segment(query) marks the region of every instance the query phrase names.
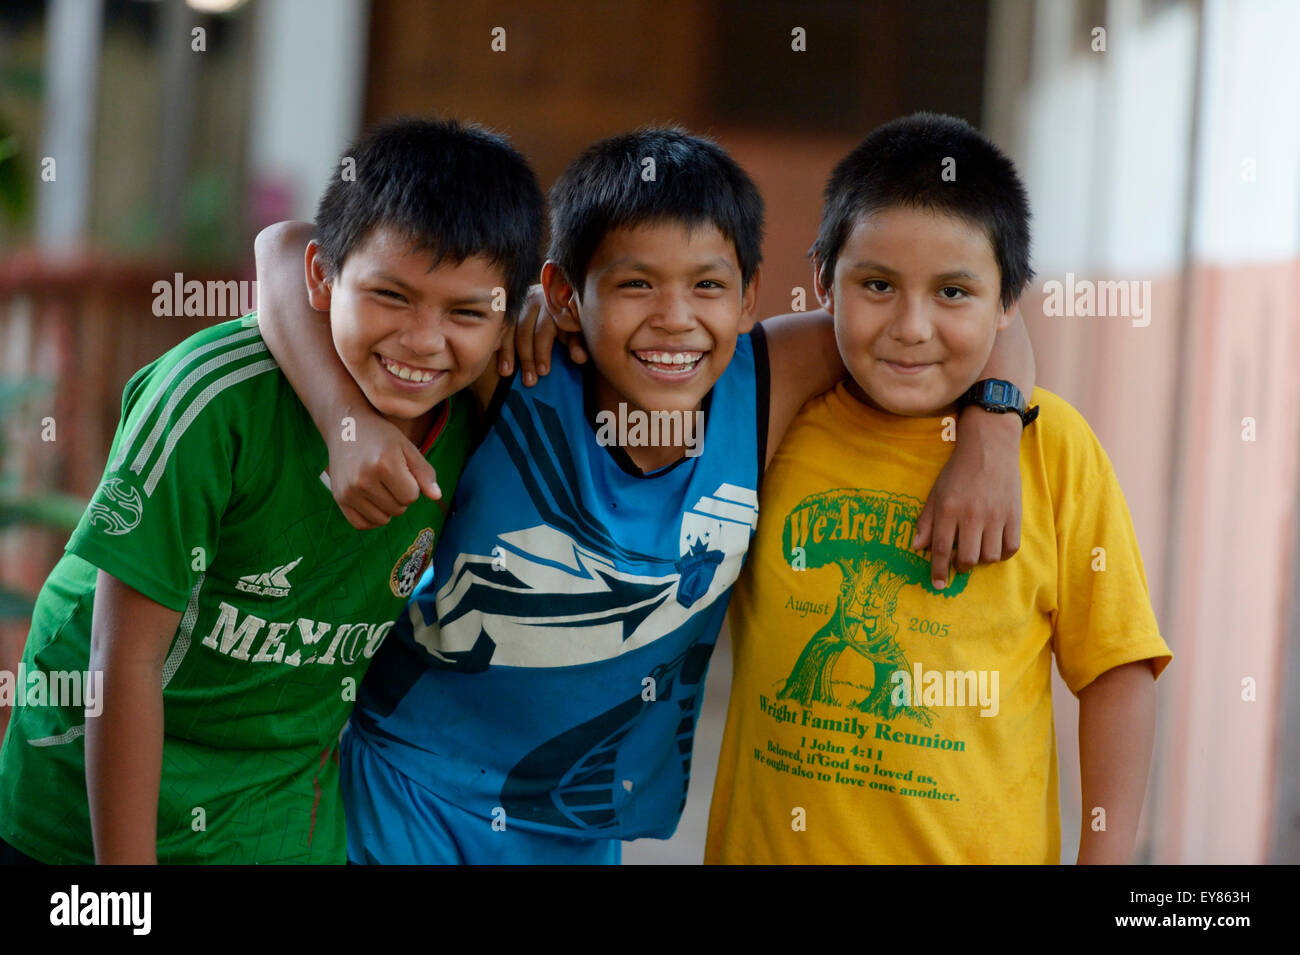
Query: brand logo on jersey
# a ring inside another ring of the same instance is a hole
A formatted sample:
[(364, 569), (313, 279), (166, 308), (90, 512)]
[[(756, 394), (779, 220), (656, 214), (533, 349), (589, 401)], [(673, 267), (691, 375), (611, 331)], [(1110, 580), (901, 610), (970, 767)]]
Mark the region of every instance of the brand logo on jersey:
[(291, 588), (291, 584), (286, 575), (297, 566), (303, 558), (301, 557), (287, 564), (279, 566), (265, 573), (241, 576), (236, 583), (236, 589), (243, 592), (261, 596), (278, 597), (287, 596)]
[(291, 667), (340, 664), (348, 666), (372, 657), (395, 622), (341, 624), (336, 626), (328, 622), (301, 618), (288, 622), (269, 621), (246, 611), (241, 620), (239, 608), (222, 601), (211, 631), (202, 641), (203, 645), (231, 658), (250, 663), (282, 663)]
[(89, 509), (91, 525), (100, 527), (104, 533), (115, 536), (127, 534), (139, 524), (142, 511), (142, 500), (138, 489), (128, 484), (122, 478), (111, 478), (102, 484)]
[(413, 543), (398, 560), (390, 575), (390, 588), (392, 593), (399, 598), (409, 597), (430, 561), (435, 535), (432, 529), (426, 527), (420, 531)]

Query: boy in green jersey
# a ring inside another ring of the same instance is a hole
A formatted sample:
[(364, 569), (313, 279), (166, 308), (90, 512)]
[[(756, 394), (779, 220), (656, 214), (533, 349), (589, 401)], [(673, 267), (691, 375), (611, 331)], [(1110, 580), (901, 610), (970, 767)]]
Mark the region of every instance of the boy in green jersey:
[[(428, 501), (363, 534), (339, 513), (329, 487), (326, 444), (262, 341), (255, 315), (210, 327), (137, 372), (125, 387), (122, 415), (102, 482), (38, 599), (14, 697), (13, 714), (0, 756), (0, 862), (91, 863), (343, 863), (346, 855), (336, 747), (364, 671), (427, 565), (445, 514)], [(328, 315), (337, 354), (371, 405), (412, 440), (450, 495), (470, 447), (472, 402), (463, 394), (491, 360), (539, 267), (542, 197), (527, 162), (500, 137), (471, 125), (408, 119), (383, 125), (353, 144), (321, 201), (304, 268), (312, 306)], [(348, 416), (322, 428), (355, 428)]]

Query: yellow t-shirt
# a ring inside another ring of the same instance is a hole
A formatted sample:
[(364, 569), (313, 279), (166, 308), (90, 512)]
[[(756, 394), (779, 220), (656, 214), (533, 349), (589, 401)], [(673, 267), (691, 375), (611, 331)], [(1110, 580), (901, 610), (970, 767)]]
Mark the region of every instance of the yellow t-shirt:
[(1057, 863), (1060, 851), (1057, 769), (1051, 696), (1051, 654), (1074, 694), (1113, 667), (1149, 658), (1157, 675), (1172, 658), (1154, 619), (1131, 519), (1109, 460), (1083, 417), (1062, 399), (1039, 388), (1032, 395), (1042, 414), (1021, 439), (1023, 518), (1020, 550), (1012, 559), (954, 576), (942, 592), (930, 585), (929, 557), (907, 549), (925, 499), (951, 451), (942, 419), (894, 417), (863, 405), (841, 384), (803, 407), (764, 477), (757, 534), (730, 607), (735, 673), (709, 826), (706, 863)]

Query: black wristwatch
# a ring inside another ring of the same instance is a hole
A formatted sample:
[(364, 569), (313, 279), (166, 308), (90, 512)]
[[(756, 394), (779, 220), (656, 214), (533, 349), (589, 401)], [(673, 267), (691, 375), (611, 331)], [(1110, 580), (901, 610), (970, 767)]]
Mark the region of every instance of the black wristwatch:
[(1026, 400), (1018, 388), (1011, 382), (998, 379), (985, 379), (977, 382), (958, 399), (959, 410), (973, 404), (993, 413), (1016, 413), (1022, 421), (1022, 427), (1027, 426), (1037, 418), (1039, 411), (1038, 405), (1028, 409)]

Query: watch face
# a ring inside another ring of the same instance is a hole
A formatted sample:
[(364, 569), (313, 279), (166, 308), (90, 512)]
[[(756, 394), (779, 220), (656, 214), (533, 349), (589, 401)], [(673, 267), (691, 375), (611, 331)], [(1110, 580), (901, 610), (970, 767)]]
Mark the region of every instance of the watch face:
[(974, 384), (967, 394), (965, 401), (984, 407), (988, 411), (1002, 413), (1012, 411), (1020, 414), (1025, 404), (1023, 397), (1013, 383), (996, 379), (988, 379)]

